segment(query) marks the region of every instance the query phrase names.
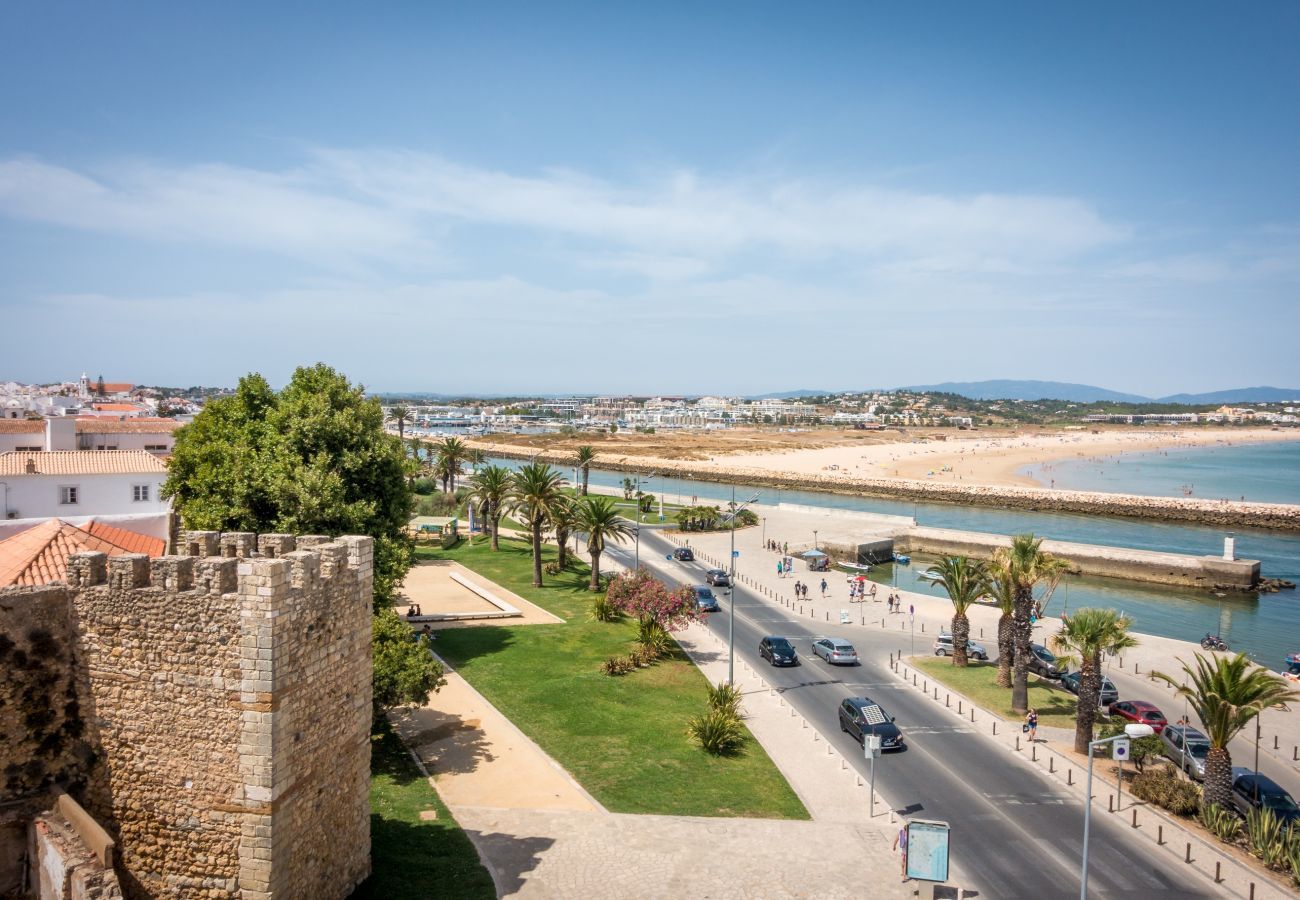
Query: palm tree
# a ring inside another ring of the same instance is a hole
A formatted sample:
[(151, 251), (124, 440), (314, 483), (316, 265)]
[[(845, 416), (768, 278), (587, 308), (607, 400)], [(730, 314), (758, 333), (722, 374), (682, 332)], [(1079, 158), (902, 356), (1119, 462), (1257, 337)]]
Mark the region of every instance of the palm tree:
[(600, 591), (600, 558), (608, 540), (620, 543), (634, 534), (633, 525), (629, 520), (620, 515), (613, 499), (608, 497), (588, 496), (577, 501), (575, 522), (577, 529), (587, 534), (587, 550), (591, 559), (591, 570), (590, 591)]
[(529, 463), (518, 470), (511, 476), (510, 507), (521, 514), (529, 528), (532, 542), (533, 566), (533, 586), (542, 587), (542, 529), (563, 496), (562, 491), (564, 479), (562, 474), (543, 463)]
[(581, 470), (582, 477), (581, 492), (581, 496), (588, 496), (589, 469), (591, 464), (595, 460), (596, 453), (593, 447), (589, 445), (584, 445), (577, 448), (577, 454), (576, 461)]
[(449, 436), (437, 444), (434, 449), (438, 455), (441, 473), (444, 483), (444, 492), (454, 493), (461, 462), (466, 459), (468, 449), (461, 439)]
[(466, 459), (471, 465), (472, 474), (477, 473), (478, 467), (485, 464), (487, 460), (486, 454), (482, 450), (475, 448), (471, 448), (468, 452)]
[(1080, 667), (1080, 675), (1076, 721), (1075, 752), (1086, 754), (1092, 739), (1102, 681), (1101, 656), (1137, 646), (1137, 641), (1129, 632), (1132, 622), (1129, 618), (1112, 609), (1083, 608), (1063, 620), (1061, 629), (1052, 639), (1052, 645), (1062, 666), (1071, 667), (1077, 662)]
[(999, 687), (1008, 688), (1012, 687), (1012, 666), (1015, 655), (1014, 620), (1015, 594), (1012, 579), (1003, 567), (1004, 561), (995, 553), (991, 569), (992, 576), (989, 583), (989, 594), (995, 601), (1001, 613), (998, 624), (997, 642), (998, 646), (998, 669), (995, 682)]
[(988, 589), (988, 569), (986, 563), (963, 556), (943, 558), (926, 573), (943, 586), (955, 607), (951, 625), (953, 646), (953, 666), (966, 667), (968, 663), (968, 648), (970, 629), (967, 611)]
[(568, 560), (568, 541), (575, 528), (576, 511), (574, 505), (574, 499), (566, 495), (562, 495), (551, 510), (549, 515), (550, 523), (555, 532), (558, 551), (557, 560), (558, 566), (562, 569), (566, 567)]
[(411, 421), (412, 415), (410, 408), (404, 405), (398, 405), (390, 408), (389, 413), (389, 419), (397, 424), (399, 431), (399, 438), (404, 439), (404, 427), (407, 422)]
[(1015, 647), (1014, 671), (1012, 682), (1012, 709), (1022, 714), (1028, 710), (1028, 668), (1032, 639), (1031, 616), (1034, 604), (1033, 590), (1041, 582), (1047, 586), (1042, 599), (1045, 604), (1068, 568), (1067, 562), (1041, 550), (1042, 539), (1030, 534), (1013, 536), (1011, 547), (997, 551), (994, 563), (1000, 577), (1007, 580), (1014, 596), (1013, 619), (1013, 631)]
[(484, 510), (484, 517), (490, 528), (491, 538), (491, 549), (495, 551), (499, 550), (499, 523), (510, 497), (512, 486), (512, 471), (502, 466), (491, 465), (486, 467), (471, 477), (472, 501), (478, 503)]
[(1230, 803), (1232, 763), (1228, 745), (1262, 710), (1299, 698), (1300, 694), (1264, 668), (1255, 666), (1243, 653), (1232, 658), (1216, 657), (1209, 659), (1195, 653), (1196, 669), (1183, 662), (1186, 683), (1159, 672), (1152, 673), (1175, 688), (1177, 694), (1186, 698), (1200, 720), (1210, 743), (1206, 763), (1204, 785), (1204, 803), (1227, 809)]

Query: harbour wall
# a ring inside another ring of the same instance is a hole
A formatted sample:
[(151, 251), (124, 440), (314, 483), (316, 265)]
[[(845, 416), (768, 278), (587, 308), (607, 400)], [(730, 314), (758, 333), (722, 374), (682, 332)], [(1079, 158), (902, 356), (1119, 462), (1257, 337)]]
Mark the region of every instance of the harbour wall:
[[(800, 475), (753, 468), (703, 465), (693, 461), (598, 455), (593, 468), (640, 474), (662, 473), (676, 477), (911, 501), (1038, 511), (1081, 513), (1203, 525), (1228, 528), (1256, 528), (1300, 533), (1300, 505), (1169, 497), (1025, 487), (950, 484), (911, 479), (875, 479), (834, 475)], [(558, 451), (527, 451), (516, 446), (469, 440), (466, 444), (491, 455), (552, 463), (570, 468), (575, 465), (574, 454)]]

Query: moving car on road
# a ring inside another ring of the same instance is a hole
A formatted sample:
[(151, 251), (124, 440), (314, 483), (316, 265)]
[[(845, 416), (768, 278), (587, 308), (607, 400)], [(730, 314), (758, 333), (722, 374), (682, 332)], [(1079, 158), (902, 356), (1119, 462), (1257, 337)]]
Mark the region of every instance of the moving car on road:
[(1164, 755), (1172, 761), (1190, 777), (1198, 781), (1204, 780), (1206, 762), (1210, 746), (1208, 738), (1198, 730), (1190, 726), (1173, 724), (1167, 726), (1159, 735), (1165, 747)]
[(796, 666), (800, 664), (797, 653), (790, 641), (783, 637), (777, 636), (767, 636), (760, 641), (759, 650), (760, 657), (767, 660), (774, 666)]
[[(941, 631), (935, 641), (933, 651), (936, 656), (948, 656), (954, 654), (952, 634)], [(968, 639), (967, 648), (967, 653), (970, 658), (981, 660), (988, 660), (987, 650), (979, 643)]]
[(1300, 822), (1300, 808), (1290, 794), (1267, 776), (1243, 767), (1233, 767), (1231, 803), (1243, 816), (1253, 809), (1263, 808), (1270, 809), (1282, 824), (1284, 828), (1292, 823)]
[(716, 612), (720, 610), (715, 596), (709, 586), (701, 584), (691, 586), (695, 593), (700, 612)]
[(731, 585), (728, 574), (725, 570), (714, 568), (707, 571), (705, 577), (705, 581), (709, 584), (716, 587), (729, 587)]
[[(1117, 689), (1110, 680), (1103, 675), (1099, 695), (1099, 708), (1104, 708), (1118, 701), (1119, 697)], [(1060, 678), (1061, 687), (1072, 694), (1079, 695), (1081, 682), (1081, 672), (1070, 672), (1063, 674)]]
[(688, 547), (681, 547), (675, 549), (672, 554), (674, 559), (678, 561), (687, 562), (694, 561), (695, 558), (692, 550)]
[(1031, 645), (1031, 653), (1028, 665), (1029, 671), (1045, 678), (1056, 679), (1065, 674), (1065, 669), (1059, 665), (1057, 657), (1044, 646), (1036, 643)]
[(870, 734), (880, 735), (882, 749), (903, 749), (905, 740), (900, 730), (894, 723), (894, 718), (887, 715), (881, 706), (869, 698), (863, 697), (852, 697), (843, 700), (839, 707), (838, 714), (841, 730), (850, 734), (861, 743), (865, 744), (865, 735)]
[(1113, 717), (1118, 717), (1129, 722), (1144, 724), (1151, 726), (1155, 732), (1162, 733), (1168, 723), (1165, 716), (1154, 704), (1144, 701), (1120, 701), (1110, 705), (1108, 714)]
[(860, 665), (860, 661), (855, 649), (849, 642), (838, 638), (823, 638), (813, 642), (813, 654), (825, 659), (830, 664)]

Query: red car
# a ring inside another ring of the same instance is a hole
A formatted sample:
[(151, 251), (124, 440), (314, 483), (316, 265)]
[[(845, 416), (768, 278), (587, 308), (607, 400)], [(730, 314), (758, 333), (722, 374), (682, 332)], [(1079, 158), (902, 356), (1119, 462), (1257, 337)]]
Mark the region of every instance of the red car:
[(1110, 704), (1109, 715), (1119, 717), (1130, 722), (1150, 725), (1156, 733), (1161, 733), (1168, 723), (1166, 717), (1154, 704), (1143, 701), (1121, 701)]

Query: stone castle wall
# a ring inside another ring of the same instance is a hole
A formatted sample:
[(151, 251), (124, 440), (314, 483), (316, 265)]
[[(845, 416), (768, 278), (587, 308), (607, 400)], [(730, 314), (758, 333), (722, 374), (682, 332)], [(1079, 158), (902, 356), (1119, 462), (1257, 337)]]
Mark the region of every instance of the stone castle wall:
[[(372, 539), (186, 532), (177, 543), (181, 555), (151, 560), (142, 555), (77, 554), (69, 562), (68, 586), (0, 591), (0, 629), (6, 610), (45, 610), (54, 632), (60, 606), (71, 650), (65, 672), (80, 706), (73, 709), (98, 760), (72, 792), (117, 841), (117, 869), (127, 895), (200, 897), (345, 896), (369, 873), (369, 815), (368, 806)], [(59, 758), (61, 783), (77, 781), (75, 746)]]

